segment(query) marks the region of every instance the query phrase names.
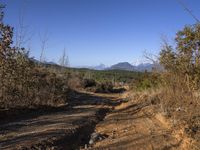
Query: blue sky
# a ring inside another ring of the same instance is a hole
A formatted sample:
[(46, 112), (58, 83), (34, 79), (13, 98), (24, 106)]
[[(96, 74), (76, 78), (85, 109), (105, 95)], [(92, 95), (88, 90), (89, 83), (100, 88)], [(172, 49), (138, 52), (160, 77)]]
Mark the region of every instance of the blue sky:
[[(64, 47), (66, 48), (69, 58), (71, 66), (97, 65), (101, 63), (107, 65), (111, 65), (118, 62), (127, 61), (132, 63), (142, 59), (143, 53), (145, 50), (151, 53), (158, 53), (161, 46), (161, 38), (163, 35), (167, 36), (170, 40), (174, 38), (176, 32), (187, 24), (194, 24), (195, 20), (178, 4), (176, 0), (0, 0), (7, 5), (6, 9), (5, 22), (17, 28), (20, 12), (23, 12), (24, 24), (28, 26), (29, 34), (32, 38), (27, 44), (31, 49), (31, 56), (39, 58), (41, 48), (41, 41), (39, 36), (39, 32), (42, 36), (46, 31), (48, 34), (47, 48), (45, 50), (45, 58), (49, 61), (57, 61), (62, 54)], [(193, 12), (196, 16), (200, 18), (200, 0), (182, 0)]]

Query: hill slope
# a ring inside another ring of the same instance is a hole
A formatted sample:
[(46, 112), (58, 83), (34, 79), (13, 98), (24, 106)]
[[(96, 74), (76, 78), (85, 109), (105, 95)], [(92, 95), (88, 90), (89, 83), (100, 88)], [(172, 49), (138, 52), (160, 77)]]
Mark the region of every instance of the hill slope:
[(108, 69), (113, 70), (123, 70), (134, 71), (135, 69), (135, 67), (129, 63), (127, 62), (120, 62), (120, 63), (113, 65)]

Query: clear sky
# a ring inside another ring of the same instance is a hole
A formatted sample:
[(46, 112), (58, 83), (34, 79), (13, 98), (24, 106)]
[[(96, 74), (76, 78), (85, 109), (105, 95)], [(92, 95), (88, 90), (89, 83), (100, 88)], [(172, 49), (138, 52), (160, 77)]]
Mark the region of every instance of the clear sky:
[[(7, 5), (6, 9), (5, 22), (16, 28), (19, 20), (20, 12), (23, 12), (24, 24), (28, 26), (29, 34), (32, 37), (28, 44), (31, 49), (31, 55), (38, 59), (40, 55), (41, 48), (41, 42), (39, 34), (43, 35), (46, 31), (49, 38), (45, 52), (45, 56), (48, 61), (57, 61), (62, 54), (64, 47), (65, 47), (69, 56), (70, 64), (73, 66), (96, 65), (102, 63), (106, 65), (111, 65), (119, 62), (126, 61), (133, 63), (142, 58), (144, 50), (146, 50), (152, 53), (158, 53), (161, 46), (161, 36), (164, 35), (170, 39), (174, 38), (175, 32), (182, 28), (187, 24), (194, 24), (195, 20), (178, 4), (176, 0), (0, 0)], [(200, 18), (200, 0), (182, 0), (193, 12), (196, 16)]]

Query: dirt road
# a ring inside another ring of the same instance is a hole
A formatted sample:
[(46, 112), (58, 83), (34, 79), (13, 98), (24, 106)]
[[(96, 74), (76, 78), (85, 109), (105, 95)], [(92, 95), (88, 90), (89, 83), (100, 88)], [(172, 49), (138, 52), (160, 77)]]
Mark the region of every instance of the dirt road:
[(112, 108), (120, 103), (120, 100), (117, 99), (117, 96), (101, 96), (84, 93), (77, 93), (73, 98), (73, 102), (71, 102), (70, 106), (66, 106), (66, 109), (45, 113), (37, 115), (31, 115), (25, 119), (21, 118), (22, 119), (13, 120), (10, 122), (0, 124), (0, 149), (48, 149), (78, 149), (88, 143), (90, 138), (90, 134), (94, 131), (95, 125), (104, 118), (105, 114)]
[[(65, 109), (59, 111), (42, 114), (24, 119), (14, 120), (11, 122), (4, 123), (0, 125), (0, 149), (59, 149), (63, 150), (90, 149), (98, 149), (100, 150), (105, 149), (130, 150), (141, 149), (152, 150), (156, 149), (160, 150), (177, 149), (191, 149), (190, 145), (185, 144), (189, 139), (181, 137), (181, 132), (179, 135), (179, 131), (175, 132), (171, 127), (170, 123), (159, 113), (155, 113), (157, 105), (153, 105), (151, 101), (144, 99), (140, 101), (131, 100), (126, 103), (119, 94), (98, 94), (78, 93), (73, 98), (73, 102)], [(95, 135), (95, 139), (91, 139), (91, 135)]]

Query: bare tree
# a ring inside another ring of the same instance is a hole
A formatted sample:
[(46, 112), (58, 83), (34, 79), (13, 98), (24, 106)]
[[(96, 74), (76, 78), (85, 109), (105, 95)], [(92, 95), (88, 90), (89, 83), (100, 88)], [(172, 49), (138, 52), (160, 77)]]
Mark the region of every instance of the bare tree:
[(67, 54), (66, 53), (66, 48), (64, 48), (63, 53), (59, 61), (59, 62), (62, 67), (69, 67), (69, 58)]
[(147, 61), (152, 63), (153, 65), (153, 67), (151, 69), (154, 71), (160, 71), (164, 69), (162, 67), (159, 63), (159, 57), (157, 55), (150, 53), (146, 51), (144, 51), (143, 55), (144, 57)]
[(40, 58), (40, 62), (44, 62), (45, 61), (44, 54), (45, 56), (45, 51), (49, 37), (48, 39), (48, 32), (46, 31), (42, 36), (40, 32), (39, 34), (41, 43), (41, 51)]
[(196, 17), (192, 11), (193, 10), (190, 10), (182, 0), (177, 0), (177, 1), (184, 9), (197, 23), (200, 23), (200, 20)]
[(3, 9), (6, 7), (4, 6), (6, 5), (0, 4), (0, 23), (4, 22), (3, 21), (4, 14)]
[(70, 67), (69, 58), (68, 54), (65, 59), (65, 67)]
[(153, 64), (157, 64), (158, 62), (158, 56), (157, 56), (154, 54), (150, 53), (145, 50), (143, 53), (145, 59), (152, 62)]
[(19, 14), (18, 23), (16, 30), (15, 39), (15, 47), (20, 48), (23, 46), (24, 47), (27, 43), (28, 42), (30, 41), (33, 35), (34, 34), (30, 32), (29, 27), (31, 26), (25, 25), (24, 16), (25, 13), (22, 9)]

